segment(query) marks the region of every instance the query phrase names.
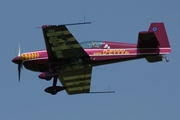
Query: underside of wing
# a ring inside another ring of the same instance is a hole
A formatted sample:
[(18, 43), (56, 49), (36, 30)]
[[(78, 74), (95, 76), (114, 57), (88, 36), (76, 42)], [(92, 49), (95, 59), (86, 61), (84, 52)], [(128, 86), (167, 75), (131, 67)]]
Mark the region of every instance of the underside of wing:
[(76, 59), (85, 58), (89, 58), (89, 56), (84, 50), (78, 42), (73, 36), (70, 32), (66, 27), (65, 25), (60, 25), (58, 26), (55, 25), (51, 26), (42, 26), (42, 28), (44, 36), (46, 46), (48, 54), (49, 60), (53, 61), (59, 59), (78, 58)]
[(65, 87), (68, 94), (73, 94), (88, 93), (90, 92), (91, 76), (92, 71), (92, 67), (86, 67), (78, 69), (63, 71), (61, 71), (61, 75), (59, 75), (59, 78), (64, 87)]

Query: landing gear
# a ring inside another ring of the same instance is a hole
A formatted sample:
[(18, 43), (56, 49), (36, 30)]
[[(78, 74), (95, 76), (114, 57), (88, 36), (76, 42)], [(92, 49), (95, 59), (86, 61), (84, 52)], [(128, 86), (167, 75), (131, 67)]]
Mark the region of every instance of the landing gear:
[(53, 76), (53, 86), (51, 86), (45, 89), (44, 91), (53, 95), (55, 95), (60, 91), (65, 90), (65, 87), (61, 86), (56, 86), (57, 82), (57, 78), (58, 79), (56, 75), (54, 78)]
[(56, 95), (57, 94), (57, 90), (53, 89), (53, 87), (49, 87), (44, 90), (44, 91), (53, 95)]
[(165, 62), (169, 62), (169, 59), (164, 55), (162, 55), (162, 59), (163, 58), (167, 61)]
[(65, 87), (61, 86), (56, 86), (57, 84), (58, 77), (60, 74), (60, 72), (57, 72), (56, 69), (57, 63), (49, 63), (49, 67), (48, 71), (41, 73), (38, 77), (41, 79), (47, 80), (48, 81), (52, 79), (53, 77), (53, 85), (45, 89), (44, 91), (53, 95), (54, 95), (63, 90), (65, 90)]

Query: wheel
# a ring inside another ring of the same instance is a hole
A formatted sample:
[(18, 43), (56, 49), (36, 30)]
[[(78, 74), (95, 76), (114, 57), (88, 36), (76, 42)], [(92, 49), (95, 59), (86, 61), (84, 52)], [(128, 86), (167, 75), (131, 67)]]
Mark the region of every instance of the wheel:
[(56, 86), (55, 88), (52, 86), (49, 87), (44, 90), (44, 91), (53, 95), (54, 95), (61, 91), (65, 90), (65, 87), (61, 86)]
[(56, 95), (58, 91), (54, 90), (50, 92), (50, 94), (55, 95)]
[(51, 77), (47, 78), (44, 80), (49, 81), (53, 78)]

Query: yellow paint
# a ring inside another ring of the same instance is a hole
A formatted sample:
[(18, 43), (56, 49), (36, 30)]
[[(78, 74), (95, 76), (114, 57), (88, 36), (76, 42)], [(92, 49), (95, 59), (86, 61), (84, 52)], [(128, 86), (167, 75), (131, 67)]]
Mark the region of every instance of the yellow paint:
[(34, 59), (34, 53), (32, 53), (32, 59)]
[(128, 53), (130, 52), (125, 49), (105, 49), (101, 52), (96, 52), (92, 54), (97, 55), (125, 55), (130, 54)]
[(39, 57), (40, 56), (39, 53), (25, 53), (21, 54), (21, 56), (22, 60), (34, 59)]
[(28, 59), (28, 54), (25, 54), (25, 59)]
[(21, 55), (22, 61), (25, 60), (25, 54), (23, 54)]
[(31, 59), (31, 53), (27, 54), (29, 55), (29, 59)]
[(102, 55), (102, 53), (100, 52), (97, 52), (93, 53), (93, 55)]
[(40, 56), (39, 53), (36, 53), (36, 58), (38, 58)]

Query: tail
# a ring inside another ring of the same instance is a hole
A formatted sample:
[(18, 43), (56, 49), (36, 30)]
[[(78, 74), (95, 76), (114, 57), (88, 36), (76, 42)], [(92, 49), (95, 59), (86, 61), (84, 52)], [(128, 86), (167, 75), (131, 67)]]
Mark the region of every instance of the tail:
[(167, 61), (169, 60), (165, 57), (164, 56), (164, 54), (169, 54), (171, 51), (171, 49), (167, 34), (165, 28), (164, 23), (151, 23), (151, 24), (148, 31), (144, 32), (139, 32), (138, 41), (137, 47), (140, 48), (157, 48), (159, 50), (158, 55), (150, 56), (146, 57), (146, 60), (149, 62), (155, 62), (162, 61), (163, 56)]
[(165, 23), (151, 23), (150, 27), (149, 28), (148, 32), (154, 32), (155, 35), (159, 43), (159, 47), (162, 48), (170, 48), (170, 44), (168, 38), (164, 24)]
[(151, 23), (151, 24), (148, 31), (144, 32), (139, 32), (138, 40), (138, 44), (137, 47), (142, 48), (170, 48), (170, 46), (169, 42), (165, 28), (164, 23)]

